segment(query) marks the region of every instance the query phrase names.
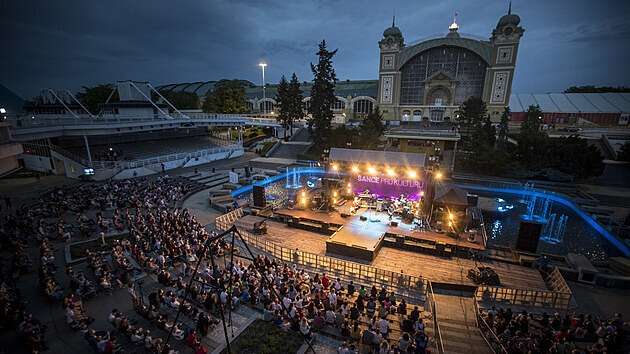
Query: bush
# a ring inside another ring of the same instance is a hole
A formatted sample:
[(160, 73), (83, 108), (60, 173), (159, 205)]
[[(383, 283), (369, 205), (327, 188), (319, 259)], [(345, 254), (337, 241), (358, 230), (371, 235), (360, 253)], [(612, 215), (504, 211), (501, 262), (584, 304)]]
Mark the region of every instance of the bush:
[(261, 151), (261, 156), (263, 157), (267, 156), (266, 155), (272, 147), (276, 145), (276, 143), (280, 143), (279, 142), (271, 141), (265, 143)]

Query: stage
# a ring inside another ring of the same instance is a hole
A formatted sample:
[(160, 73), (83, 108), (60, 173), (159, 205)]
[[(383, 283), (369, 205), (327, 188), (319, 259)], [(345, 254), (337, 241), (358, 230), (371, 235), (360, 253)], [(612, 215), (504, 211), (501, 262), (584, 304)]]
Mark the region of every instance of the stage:
[[(373, 209), (361, 208), (353, 215), (342, 218), (342, 214), (349, 215), (349, 205), (339, 206), (338, 211), (328, 213), (305, 210), (278, 209), (275, 213), (277, 219), (293, 227), (330, 235), (326, 242), (326, 248), (327, 252), (344, 255), (371, 261), (375, 258), (383, 245), (390, 247), (404, 249), (441, 256), (448, 256), (456, 254), (462, 256), (469, 256), (471, 249), (482, 253), (485, 249), (480, 240), (476, 242), (470, 242), (464, 238), (456, 239), (445, 234), (424, 229), (416, 228), (408, 221), (404, 220), (398, 215), (392, 216), (392, 221), (397, 222), (398, 226), (391, 226), (387, 211), (377, 212)], [(365, 221), (360, 220), (364, 217)]]

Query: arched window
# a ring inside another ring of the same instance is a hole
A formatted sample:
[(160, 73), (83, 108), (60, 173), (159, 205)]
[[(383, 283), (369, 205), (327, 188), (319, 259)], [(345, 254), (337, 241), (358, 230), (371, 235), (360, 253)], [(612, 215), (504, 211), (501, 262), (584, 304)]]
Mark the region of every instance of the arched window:
[(412, 120), (415, 121), (421, 121), (421, 110), (414, 110)]
[(356, 100), (353, 104), (353, 112), (355, 117), (359, 118), (363, 118), (367, 116), (372, 110), (373, 109), (373, 105), (372, 101), (364, 99), (359, 99), (361, 100)]
[(411, 113), (412, 112), (408, 110), (404, 110), (402, 114), (402, 121), (409, 121), (410, 119)]
[(331, 105), (331, 109), (334, 111), (340, 111), (344, 109), (345, 107), (345, 102), (338, 99)]
[(458, 106), (471, 96), (482, 97), (487, 62), (475, 52), (465, 48), (452, 46), (440, 46), (423, 51), (405, 63), (401, 70), (400, 105), (424, 105), (423, 99), (426, 93), (425, 88), (426, 80), (439, 71), (445, 72), (457, 81), (457, 85), (453, 91), (453, 96), (450, 103)]
[(246, 101), (246, 105), (247, 109), (252, 110), (254, 110), (254, 103), (250, 101)]
[(445, 89), (441, 88), (437, 88), (431, 92), (429, 99), (428, 104), (434, 106), (440, 106), (447, 105), (448, 103), (448, 93)]

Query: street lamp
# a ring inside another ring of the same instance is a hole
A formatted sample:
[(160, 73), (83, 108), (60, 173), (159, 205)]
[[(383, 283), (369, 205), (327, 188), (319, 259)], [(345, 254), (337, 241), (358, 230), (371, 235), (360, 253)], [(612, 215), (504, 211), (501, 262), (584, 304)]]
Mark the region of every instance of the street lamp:
[(263, 94), (263, 115), (265, 119), (266, 117), (266, 96), (265, 77), (265, 67), (268, 65), (265, 63), (260, 63), (259, 65), (262, 69), (262, 74)]

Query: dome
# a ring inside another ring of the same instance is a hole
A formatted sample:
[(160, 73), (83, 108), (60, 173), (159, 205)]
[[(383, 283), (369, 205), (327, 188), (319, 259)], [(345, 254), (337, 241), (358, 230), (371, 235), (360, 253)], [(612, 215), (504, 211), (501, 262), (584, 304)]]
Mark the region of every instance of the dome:
[(391, 26), (393, 27), (388, 28), (383, 32), (383, 36), (385, 37), (392, 36), (397, 38), (401, 38), (403, 37), (401, 32), (399, 28), (395, 26)]
[(516, 26), (520, 23), (520, 18), (518, 15), (509, 13), (506, 15), (502, 16), (497, 25), (496, 29), (500, 29), (509, 24)]

